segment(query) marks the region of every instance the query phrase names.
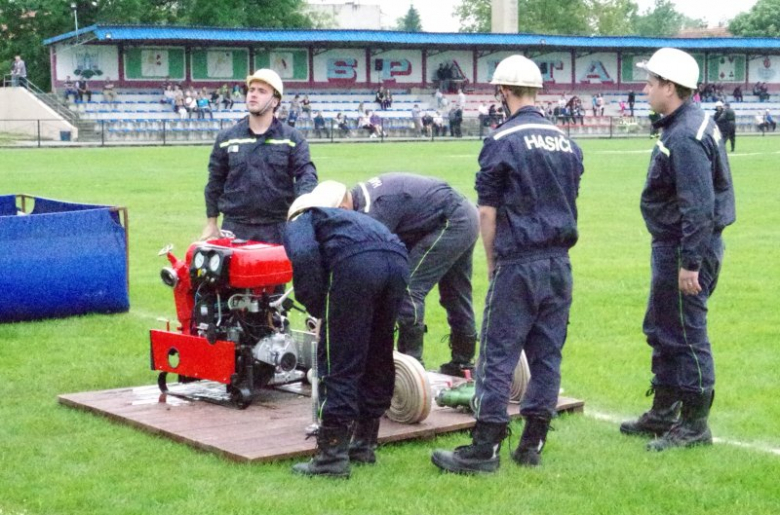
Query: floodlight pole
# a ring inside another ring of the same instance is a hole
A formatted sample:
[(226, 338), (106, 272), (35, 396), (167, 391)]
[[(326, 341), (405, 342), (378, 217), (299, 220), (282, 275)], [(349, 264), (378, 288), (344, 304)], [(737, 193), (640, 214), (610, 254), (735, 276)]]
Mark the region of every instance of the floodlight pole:
[[(70, 6), (74, 16), (75, 27), (75, 31), (78, 32), (79, 28), (78, 27), (77, 4), (75, 1), (70, 3)], [(76, 36), (78, 39), (78, 34)]]

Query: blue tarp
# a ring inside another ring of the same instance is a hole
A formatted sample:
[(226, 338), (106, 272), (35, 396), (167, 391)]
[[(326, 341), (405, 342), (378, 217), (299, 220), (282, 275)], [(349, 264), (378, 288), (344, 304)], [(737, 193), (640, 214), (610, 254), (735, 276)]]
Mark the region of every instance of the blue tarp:
[(93, 312), (104, 313), (124, 312), (129, 309), (127, 274), (126, 232), (119, 222), (118, 215), (108, 206), (69, 203), (35, 197), (35, 206), (31, 214), (16, 214), (15, 195), (0, 196), (0, 322), (20, 321), (85, 314)]

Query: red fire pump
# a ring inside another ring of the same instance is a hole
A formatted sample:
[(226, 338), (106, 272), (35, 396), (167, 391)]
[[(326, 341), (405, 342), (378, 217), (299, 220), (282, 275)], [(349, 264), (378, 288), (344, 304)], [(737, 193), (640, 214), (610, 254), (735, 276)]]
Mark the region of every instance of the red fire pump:
[(171, 265), (161, 271), (162, 281), (173, 289), (179, 326), (178, 331), (151, 330), (151, 369), (159, 371), (158, 384), (162, 392), (168, 392), (167, 373), (177, 373), (180, 383), (207, 380), (225, 384), (227, 397), (202, 399), (242, 408), (247, 407), (260, 389), (268, 385), (302, 380), (312, 364), (315, 319), (307, 318), (306, 323), (309, 331), (292, 331), (287, 313), (292, 309), (300, 309), (280, 288), (292, 279), (291, 265), (282, 246), (224, 237), (190, 245), (184, 261), (175, 257), (168, 245), (159, 255), (166, 255)]

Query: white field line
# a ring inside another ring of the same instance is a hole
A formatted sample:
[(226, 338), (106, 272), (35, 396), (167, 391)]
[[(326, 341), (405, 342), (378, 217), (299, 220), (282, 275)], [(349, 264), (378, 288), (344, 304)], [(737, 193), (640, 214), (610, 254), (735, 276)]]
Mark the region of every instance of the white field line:
[(780, 151), (775, 151), (773, 152), (766, 152), (744, 153), (729, 153), (729, 157), (739, 157), (752, 156), (771, 155), (775, 155), (780, 154)]
[[(723, 444), (762, 452), (778, 456), (780, 456), (780, 448), (776, 448), (761, 444), (743, 442), (724, 438), (714, 437), (712, 442), (719, 444)], [(586, 408), (585, 411), (585, 415), (595, 419), (612, 423), (618, 424), (625, 420), (629, 419), (631, 417), (620, 417), (616, 415), (591, 410)]]
[(590, 154), (647, 154), (651, 153), (652, 149), (647, 149), (645, 150), (619, 150), (621, 151), (613, 150), (609, 150), (597, 151), (589, 152), (585, 153), (586, 156)]

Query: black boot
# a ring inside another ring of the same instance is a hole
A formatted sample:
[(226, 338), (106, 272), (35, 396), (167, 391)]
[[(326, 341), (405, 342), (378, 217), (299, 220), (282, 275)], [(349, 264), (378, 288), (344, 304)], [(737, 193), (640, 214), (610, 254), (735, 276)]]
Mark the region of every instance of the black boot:
[(653, 405), (651, 409), (643, 414), (636, 420), (623, 422), (620, 427), (621, 433), (629, 435), (637, 435), (653, 437), (657, 437), (669, 431), (674, 424), (678, 421), (680, 406), (679, 393), (675, 388), (664, 386), (655, 386), (648, 391), (648, 395), (654, 393)]
[(350, 477), (350, 468), (348, 448), (352, 432), (349, 424), (342, 425), (320, 426), (317, 435), (317, 453), (309, 462), (296, 464), (292, 468), (294, 473), (305, 475), (320, 475), (346, 478)]
[(423, 323), (416, 325), (399, 325), (399, 332), (397, 346), (399, 352), (415, 358), (422, 364), (423, 348), (424, 335), (426, 331), (426, 327)]
[(375, 450), (377, 446), (377, 439), (379, 430), (380, 422), (379, 418), (357, 420), (348, 452), (350, 462), (360, 464), (374, 464), (376, 461)]
[(463, 474), (468, 474), (486, 472), (495, 472), (499, 467), (500, 463), (499, 452), (502, 440), (507, 436), (508, 425), (501, 423), (486, 423), (478, 420), (472, 431), (472, 444), (458, 447), (454, 451), (436, 450), (432, 453), (432, 463), (444, 471)]
[(465, 377), (465, 370), (473, 371), (474, 367), (473, 361), (476, 347), (477, 335), (466, 335), (455, 333), (450, 334), (450, 345), (452, 358), (450, 362), (441, 365), (439, 372), (443, 374), (452, 376)]
[(541, 454), (546, 441), (546, 437), (549, 429), (550, 420), (547, 418), (532, 416), (525, 417), (525, 425), (518, 448), (511, 454), (515, 462), (523, 466), (533, 467), (539, 465), (541, 461)]
[(684, 393), (682, 397), (682, 406), (681, 419), (667, 432), (647, 445), (647, 450), (660, 451), (676, 447), (689, 447), (699, 445), (712, 445), (712, 435), (707, 423), (709, 413), (714, 397), (714, 391), (711, 390), (700, 394), (696, 393)]

